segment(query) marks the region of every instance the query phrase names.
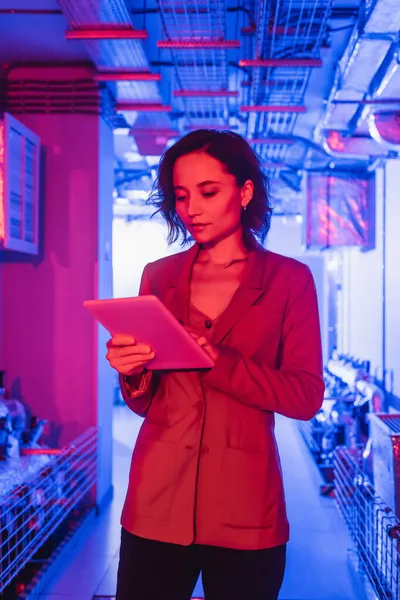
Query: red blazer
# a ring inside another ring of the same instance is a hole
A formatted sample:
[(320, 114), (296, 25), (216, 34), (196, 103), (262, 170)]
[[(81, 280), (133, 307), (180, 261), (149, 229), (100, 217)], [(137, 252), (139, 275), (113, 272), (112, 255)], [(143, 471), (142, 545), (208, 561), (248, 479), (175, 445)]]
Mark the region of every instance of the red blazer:
[[(285, 544), (289, 537), (280, 461), (274, 433), (274, 412), (299, 420), (310, 420), (321, 407), (324, 390), (319, 320), (315, 287), (309, 268), (302, 263), (267, 251), (257, 244), (250, 253), (243, 282), (214, 328), (211, 340), (220, 348), (220, 355), (213, 369), (205, 373), (191, 372), (149, 373), (140, 381), (135, 377), (120, 382), (126, 404), (136, 413), (145, 417), (132, 458), (127, 495), (121, 519), (122, 527), (144, 538), (185, 545), (196, 543), (239, 549), (255, 550)], [(145, 267), (140, 294), (153, 294), (159, 297), (176, 317), (187, 323), (188, 319), (191, 268), (199, 249), (196, 244), (188, 251), (161, 259)]]

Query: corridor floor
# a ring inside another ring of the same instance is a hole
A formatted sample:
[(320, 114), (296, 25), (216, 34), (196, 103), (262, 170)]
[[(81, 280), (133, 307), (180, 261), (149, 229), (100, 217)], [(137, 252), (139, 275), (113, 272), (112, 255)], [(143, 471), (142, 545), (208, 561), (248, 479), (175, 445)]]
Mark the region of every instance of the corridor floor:
[[(288, 549), (288, 561), (285, 579), (280, 596), (281, 600), (351, 600), (362, 598), (355, 589), (348, 565), (348, 549), (352, 547), (347, 533), (332, 499), (321, 497), (319, 493), (320, 475), (298, 431), (295, 423), (281, 417), (277, 418), (277, 434), (282, 460), (287, 498), (288, 510), (292, 533)], [(115, 593), (120, 531), (119, 518), (126, 486), (131, 452), (142, 421), (123, 406), (114, 408), (114, 501), (97, 517), (95, 526), (87, 537), (66, 553), (62, 571), (51, 580), (40, 597), (41, 600), (88, 600), (113, 597)], [(202, 597), (201, 580), (195, 590), (194, 597)]]

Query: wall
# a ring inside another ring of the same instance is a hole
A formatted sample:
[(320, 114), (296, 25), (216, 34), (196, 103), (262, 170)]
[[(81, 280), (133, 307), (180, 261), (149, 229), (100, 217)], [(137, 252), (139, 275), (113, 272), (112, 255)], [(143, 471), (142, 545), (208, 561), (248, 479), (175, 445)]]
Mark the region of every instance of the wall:
[[(46, 440), (52, 445), (65, 445), (92, 425), (102, 427), (99, 458), (100, 470), (98, 500), (108, 493), (111, 485), (111, 435), (112, 377), (99, 364), (105, 365), (104, 339), (92, 319), (83, 308), (82, 301), (101, 295), (109, 297), (112, 293), (111, 280), (111, 255), (107, 264), (104, 252), (106, 239), (111, 240), (113, 169), (112, 133), (106, 131), (96, 115), (21, 115), (19, 119), (40, 136), (43, 147), (43, 242), (40, 256), (32, 259), (12, 253), (3, 257), (2, 272), (3, 279), (2, 306), (3, 329), (1, 339), (4, 365), (13, 396), (23, 400), (33, 413), (48, 420)], [(99, 160), (104, 160), (99, 177)]]
[[(399, 193), (400, 185), (400, 161), (392, 160), (387, 162), (386, 168), (377, 170), (376, 185), (376, 250), (364, 253), (354, 249), (342, 252), (343, 268), (343, 288), (339, 326), (343, 333), (341, 341), (340, 349), (358, 357), (371, 361), (372, 370), (381, 377), (386, 362), (388, 390), (392, 386), (395, 394), (400, 397), (400, 365), (398, 359), (400, 348), (400, 267), (400, 239), (399, 235), (400, 215)], [(384, 215), (386, 211), (386, 235), (384, 235)], [(390, 370), (393, 374), (393, 387), (390, 382)], [(384, 271), (384, 249), (386, 253), (386, 268)], [(383, 320), (386, 312), (386, 324)]]
[(386, 168), (386, 196), (387, 200), (386, 217), (386, 272), (385, 276), (386, 284), (386, 326), (385, 343), (386, 367), (388, 371), (387, 384), (391, 386), (390, 380), (393, 379), (393, 393), (400, 398), (400, 277), (400, 160), (390, 160)]
[[(112, 236), (113, 206), (112, 202), (114, 186), (114, 162), (113, 131), (101, 118), (98, 122), (98, 138), (99, 142), (98, 157), (98, 180), (97, 201), (98, 229), (97, 252), (98, 260), (96, 289), (99, 298), (107, 298), (112, 297), (113, 284), (112, 261)], [(97, 490), (99, 502), (104, 493), (110, 488), (112, 477), (113, 440), (112, 436), (113, 390), (115, 383), (115, 373), (110, 367), (105, 358), (106, 350), (106, 343), (109, 337), (108, 332), (102, 327), (96, 325), (96, 334), (94, 338), (94, 346), (97, 350), (97, 423), (100, 432), (99, 449), (99, 474)]]

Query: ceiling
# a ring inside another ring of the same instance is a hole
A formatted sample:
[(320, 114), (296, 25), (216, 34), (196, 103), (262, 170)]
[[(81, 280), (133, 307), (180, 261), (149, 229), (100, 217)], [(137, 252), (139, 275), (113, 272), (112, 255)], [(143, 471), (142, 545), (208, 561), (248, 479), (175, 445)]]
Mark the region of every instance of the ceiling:
[[(18, 62), (91, 62), (98, 71), (114, 69), (146, 70), (161, 77), (159, 81), (110, 81), (99, 84), (107, 87), (115, 104), (114, 109), (119, 116), (115, 120), (116, 186), (120, 195), (151, 185), (157, 169), (157, 157), (166, 145), (189, 130), (198, 127), (231, 128), (254, 141), (254, 146), (272, 180), (276, 203), (284, 213), (297, 212), (302, 204), (301, 182), (304, 171), (332, 168), (359, 169), (371, 168), (373, 151), (364, 155), (331, 153), (324, 142), (324, 128), (329, 129), (328, 115), (330, 105), (337, 108), (333, 94), (340, 85), (337, 74), (341, 58), (351, 43), (363, 15), (372, 2), (359, 0), (86, 0), (0, 0), (0, 62), (3, 66)], [(66, 31), (100, 27), (129, 27), (146, 32), (146, 39), (66, 40)], [(352, 132), (369, 136), (364, 120), (360, 118)], [(375, 0), (375, 3), (392, 4), (397, 13), (395, 0)], [(254, 59), (278, 61), (274, 63), (251, 63)], [(174, 44), (173, 49), (159, 47), (160, 43)], [(388, 51), (383, 39), (381, 53)], [(380, 61), (371, 76), (382, 66)], [(361, 96), (367, 92), (368, 80)], [(336, 126), (342, 132), (347, 126)]]

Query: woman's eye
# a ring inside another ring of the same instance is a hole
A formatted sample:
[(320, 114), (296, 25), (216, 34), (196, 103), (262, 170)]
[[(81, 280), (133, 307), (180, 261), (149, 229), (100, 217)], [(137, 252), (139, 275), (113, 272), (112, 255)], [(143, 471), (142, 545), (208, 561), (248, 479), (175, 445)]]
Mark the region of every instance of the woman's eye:
[(185, 200), (185, 197), (181, 196), (182, 197), (176, 197), (176, 201), (179, 202), (181, 202)]
[(208, 198), (213, 196), (216, 195), (217, 192), (215, 191), (211, 192), (204, 192), (203, 195), (204, 197)]

